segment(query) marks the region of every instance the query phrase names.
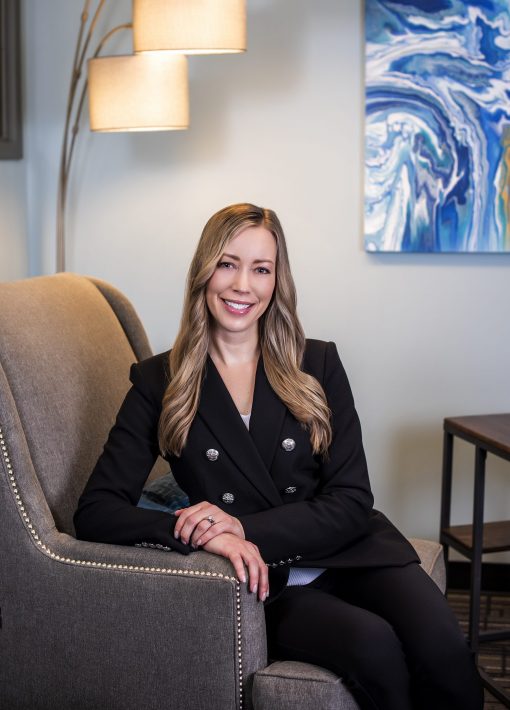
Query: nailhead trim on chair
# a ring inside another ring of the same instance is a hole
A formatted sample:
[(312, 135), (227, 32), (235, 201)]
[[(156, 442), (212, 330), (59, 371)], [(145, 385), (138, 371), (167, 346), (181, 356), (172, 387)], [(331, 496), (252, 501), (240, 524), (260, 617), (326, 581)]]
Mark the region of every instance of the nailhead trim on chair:
[(117, 564), (65, 558), (55, 553), (43, 543), (32, 524), (23, 504), (18, 488), (2, 428), (0, 426), (0, 447), (13, 493), (22, 518), (36, 543), (39, 548), (50, 558), (62, 563), (87, 567), (155, 573), (173, 575), (215, 577), (236, 583), (236, 622), (238, 669), (238, 688), (239, 710), (243, 709), (243, 684), (242, 651), (241, 604), (240, 584), (237, 578), (220, 573), (196, 570), (187, 570)]

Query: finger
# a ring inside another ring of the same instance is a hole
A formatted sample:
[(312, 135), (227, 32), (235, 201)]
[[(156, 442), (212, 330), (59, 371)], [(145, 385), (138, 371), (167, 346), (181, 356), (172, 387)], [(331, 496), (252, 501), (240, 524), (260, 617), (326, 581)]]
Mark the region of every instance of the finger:
[(206, 502), (195, 505), (192, 509), (187, 509), (179, 518), (176, 524), (177, 532), (180, 536), (183, 542), (187, 543), (196, 527), (201, 521), (207, 518), (208, 506), (207, 502)]
[(201, 519), (197, 519), (191, 516), (186, 522), (184, 526), (181, 531), (181, 540), (186, 544), (191, 543), (191, 539), (195, 530), (196, 526), (201, 522)]
[[(214, 525), (222, 520), (227, 521), (233, 519), (216, 506), (206, 502), (198, 510), (196, 515), (190, 516), (181, 529), (181, 536), (183, 540), (190, 538), (190, 543), (197, 545), (204, 544), (198, 540), (201, 535)], [(223, 531), (227, 531), (225, 528)]]
[[(224, 532), (230, 533), (243, 540), (244, 540), (244, 530), (236, 518), (227, 515), (224, 519), (217, 521), (212, 525), (210, 525), (202, 535), (200, 532), (196, 536), (194, 532), (193, 536), (196, 540), (196, 545), (201, 546), (205, 545), (210, 540), (217, 535)], [(258, 549), (254, 546), (254, 550), (258, 553)]]
[(242, 557), (240, 553), (232, 553), (229, 558), (234, 567), (236, 574), (241, 583), (246, 583), (246, 577), (245, 568)]
[(259, 582), (260, 570), (259, 563), (256, 557), (250, 554), (245, 556), (245, 562), (248, 566), (249, 584), (249, 589), (252, 593), (256, 594), (258, 590)]
[[(209, 538), (211, 539), (221, 532), (228, 532), (229, 530), (225, 527), (224, 523), (211, 523), (209, 519), (205, 518), (200, 521), (196, 526), (191, 537), (191, 543), (199, 546), (205, 544)], [(208, 534), (210, 530), (212, 533), (210, 537), (206, 537)]]
[(180, 510), (177, 522), (176, 522), (174, 530), (174, 534), (176, 538), (180, 536), (183, 528), (186, 522), (189, 517), (195, 514), (203, 508), (206, 503), (202, 502), (200, 503)]
[(183, 542), (192, 542), (193, 538), (197, 540), (201, 535), (204, 532), (214, 525), (208, 518), (213, 516), (204, 517), (204, 514), (207, 513), (207, 509), (205, 508), (187, 519), (181, 531), (181, 538)]
[(268, 568), (261, 558), (260, 562), (259, 581), (259, 597), (260, 601), (265, 601), (269, 595), (269, 579)]
[(258, 547), (253, 543), (249, 541), (246, 541), (258, 562), (259, 566), (259, 571), (258, 594), (260, 600), (263, 601), (269, 596), (269, 571), (267, 566), (260, 554)]
[[(227, 532), (234, 533), (233, 529), (232, 531), (228, 521), (222, 521), (211, 526), (210, 524), (206, 531), (196, 536), (196, 540), (195, 544), (198, 546), (204, 546), (208, 542), (219, 534)], [(195, 533), (192, 539), (195, 538)]]

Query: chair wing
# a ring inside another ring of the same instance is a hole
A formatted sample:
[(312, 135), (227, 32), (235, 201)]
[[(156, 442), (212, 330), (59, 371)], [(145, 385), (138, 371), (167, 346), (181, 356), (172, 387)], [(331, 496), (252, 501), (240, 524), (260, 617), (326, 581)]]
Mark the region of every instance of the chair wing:
[(250, 705), (252, 673), (266, 664), (263, 608), (238, 582), (228, 561), (201, 551), (186, 557), (177, 553), (89, 543), (73, 539), (72, 515), (80, 492), (100, 452), (128, 385), (129, 364), (151, 354), (145, 333), (130, 303), (108, 284), (69, 273), (0, 284), (0, 620), (0, 706), (14, 710), (55, 710), (105, 708), (112, 710), (161, 710), (175, 707), (226, 710)]

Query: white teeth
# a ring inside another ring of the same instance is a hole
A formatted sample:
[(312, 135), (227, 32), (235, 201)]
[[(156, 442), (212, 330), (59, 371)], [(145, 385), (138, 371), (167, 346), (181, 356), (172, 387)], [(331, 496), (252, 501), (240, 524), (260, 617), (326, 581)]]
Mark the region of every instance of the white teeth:
[(250, 307), (251, 304), (242, 304), (233, 302), (226, 300), (225, 301), (225, 302), (228, 306), (237, 310), (241, 311), (245, 310)]

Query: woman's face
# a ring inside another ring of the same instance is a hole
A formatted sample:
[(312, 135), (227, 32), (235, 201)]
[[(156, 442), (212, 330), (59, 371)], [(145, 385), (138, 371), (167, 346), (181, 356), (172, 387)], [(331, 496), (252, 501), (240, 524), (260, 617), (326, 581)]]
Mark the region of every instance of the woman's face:
[(228, 243), (206, 288), (206, 301), (213, 319), (215, 332), (236, 333), (246, 334), (252, 331), (257, 334), (257, 322), (269, 305), (275, 287), (276, 251), (276, 242), (271, 232), (261, 226), (251, 226), (242, 230)]

